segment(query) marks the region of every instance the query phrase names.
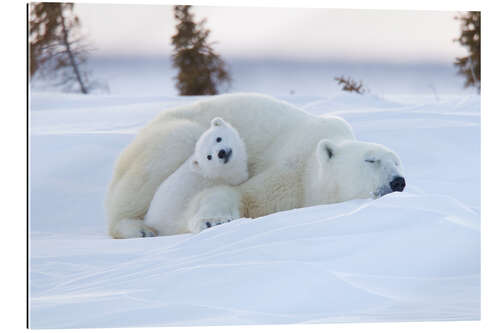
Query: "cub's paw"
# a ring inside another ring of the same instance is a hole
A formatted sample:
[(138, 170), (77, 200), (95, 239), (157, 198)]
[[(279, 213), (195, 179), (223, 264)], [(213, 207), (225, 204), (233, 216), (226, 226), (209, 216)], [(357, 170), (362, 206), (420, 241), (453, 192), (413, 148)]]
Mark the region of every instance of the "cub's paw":
[(223, 219), (204, 219), (201, 224), (201, 230), (206, 229), (219, 225), (230, 222), (233, 220), (230, 218), (225, 218), (227, 219), (221, 218)]

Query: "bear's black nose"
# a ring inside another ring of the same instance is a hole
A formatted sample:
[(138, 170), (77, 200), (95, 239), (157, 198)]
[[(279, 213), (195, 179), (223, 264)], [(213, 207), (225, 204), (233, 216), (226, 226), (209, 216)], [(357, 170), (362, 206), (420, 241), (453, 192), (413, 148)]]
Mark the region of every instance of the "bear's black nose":
[(226, 155), (226, 151), (225, 150), (221, 150), (218, 152), (218, 156), (220, 159), (224, 159)]
[(406, 185), (405, 180), (403, 177), (397, 176), (390, 182), (390, 186), (393, 191), (397, 191), (401, 192), (404, 190), (405, 186)]

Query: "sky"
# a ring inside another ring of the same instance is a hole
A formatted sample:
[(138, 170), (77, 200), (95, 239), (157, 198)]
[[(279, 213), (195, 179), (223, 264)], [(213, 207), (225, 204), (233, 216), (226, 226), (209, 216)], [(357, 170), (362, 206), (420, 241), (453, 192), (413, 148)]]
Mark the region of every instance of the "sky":
[[(211, 30), (210, 41), (215, 42), (214, 49), (225, 57), (263, 58), (321, 60), (392, 62), (425, 62), (450, 63), (458, 56), (465, 54), (465, 49), (452, 40), (459, 35), (459, 22), (453, 18), (458, 12), (434, 11), (408, 11), (282, 8), (234, 7), (193, 7), (196, 21), (207, 18), (206, 27)], [(175, 23), (172, 7), (167, 5), (128, 5), (76, 4), (75, 11), (80, 18), (83, 30), (93, 44), (98, 55), (148, 56), (171, 55), (170, 37), (175, 33)]]

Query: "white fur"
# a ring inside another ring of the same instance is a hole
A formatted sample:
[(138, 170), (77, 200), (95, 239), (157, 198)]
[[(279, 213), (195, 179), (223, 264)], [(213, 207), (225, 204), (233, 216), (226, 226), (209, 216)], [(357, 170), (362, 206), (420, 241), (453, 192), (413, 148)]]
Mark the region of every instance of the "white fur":
[(305, 174), (304, 188), (305, 194), (305, 206), (338, 202), (359, 198), (378, 197), (392, 191), (389, 183), (396, 177), (404, 177), (399, 157), (392, 151), (381, 145), (373, 143), (347, 140), (336, 144), (330, 140), (324, 139), (319, 142), (313, 155), (309, 159)]
[[(375, 178), (382, 180), (388, 172), (381, 172), (379, 177), (373, 176), (383, 169), (373, 169), (370, 174), (361, 159), (348, 154), (348, 150), (356, 148), (359, 156), (372, 151), (372, 144), (356, 142), (350, 124), (338, 117), (320, 117), (309, 114), (290, 104), (260, 94), (232, 94), (217, 96), (209, 99), (163, 112), (139, 133), (133, 142), (122, 152), (116, 165), (107, 200), (107, 207), (109, 216), (110, 234), (116, 238), (126, 237), (115, 227), (123, 220), (132, 219), (140, 223), (158, 186), (174, 172), (192, 153), (192, 147), (214, 117), (222, 117), (237, 128), (246, 145), (248, 157), (249, 180), (233, 188), (206, 189), (198, 200), (202, 202), (209, 201), (212, 196), (222, 196), (237, 191), (241, 199), (239, 206), (244, 217), (257, 217), (284, 210), (325, 203), (337, 202), (359, 197), (367, 197), (376, 191)], [(339, 160), (329, 168), (330, 162), (318, 160), (318, 143), (324, 139), (336, 147)], [(349, 178), (336, 177), (354, 169), (358, 170)], [(374, 154), (383, 154), (387, 148), (378, 147)], [(210, 207), (210, 211), (217, 216), (217, 207)], [(351, 162), (341, 162), (349, 155)], [(350, 185), (351, 178), (358, 178)], [(198, 207), (201, 212), (206, 208)]]
[[(152, 200), (148, 211), (144, 219), (145, 225), (156, 230), (159, 235), (168, 235), (189, 232), (197, 232), (204, 228), (239, 217), (239, 213), (226, 216), (218, 216), (219, 220), (215, 221), (211, 213), (208, 218), (204, 219), (207, 213), (203, 211), (198, 212), (200, 201), (190, 202), (196, 194), (209, 187), (222, 184), (237, 185), (248, 179), (247, 158), (245, 146), (236, 130), (220, 118), (214, 118), (209, 129), (204, 132), (196, 144), (194, 154), (160, 185)], [(203, 204), (217, 205), (216, 199), (227, 201), (227, 195), (220, 198), (216, 197), (204, 199)], [(221, 209), (228, 202), (222, 202), (218, 204)], [(232, 206), (239, 204), (230, 201)], [(194, 220), (197, 215), (198, 220)]]
[(198, 232), (209, 227), (229, 222), (235, 219), (242, 217), (242, 205), (241, 196), (238, 190), (234, 187), (230, 186), (221, 185), (208, 188), (200, 192), (190, 201), (186, 212), (187, 224), (190, 232)]
[[(202, 134), (195, 147), (195, 151), (191, 165), (193, 170), (199, 173), (204, 177), (210, 179), (219, 179), (231, 185), (237, 185), (248, 179), (248, 172), (246, 148), (237, 130), (227, 123), (222, 118), (218, 117), (211, 120), (211, 128)], [(229, 160), (218, 156), (222, 151), (229, 156)]]

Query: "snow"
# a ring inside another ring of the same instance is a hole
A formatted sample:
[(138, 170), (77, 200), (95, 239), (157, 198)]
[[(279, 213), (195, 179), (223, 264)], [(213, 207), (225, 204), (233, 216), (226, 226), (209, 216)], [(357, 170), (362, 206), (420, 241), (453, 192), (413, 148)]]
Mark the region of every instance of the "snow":
[(255, 219), (240, 219), (199, 233), (146, 239), (112, 240), (107, 236), (104, 201), (114, 162), (119, 153), (133, 138), (136, 132), (162, 110), (204, 98), (130, 95), (76, 95), (34, 91), (31, 96), (30, 133), (30, 326), (36, 328), (115, 327), (138, 326), (316, 323), (383, 321), (476, 320), (480, 319), (480, 98), (476, 95), (369, 94), (364, 96), (340, 93), (317, 97), (304, 95), (278, 96), (316, 115), (340, 115), (352, 124), (358, 139), (381, 143), (395, 150), (403, 160), (408, 185), (404, 192), (391, 194), (377, 200), (360, 200), (286, 211)]
[[(296, 60), (280, 58), (275, 59), (263, 58), (225, 58), (233, 79), (230, 85), (230, 91), (241, 91), (265, 93), (280, 96), (288, 96), (293, 93), (297, 96), (329, 96), (341, 90), (334, 77), (349, 76), (356, 80), (361, 80), (367, 89), (382, 96), (390, 94), (427, 94), (434, 99), (447, 94), (463, 94), (463, 78), (458, 76), (452, 59), (444, 63), (349, 62), (344, 60)], [(89, 59), (88, 68), (91, 73), (91, 77), (108, 87), (110, 93), (114, 95), (153, 96), (164, 95), (173, 96), (177, 95), (174, 78), (177, 74), (170, 57), (166, 56), (104, 56), (98, 57), (94, 56)], [(32, 83), (33, 89), (47, 91), (61, 89), (37, 77)], [(467, 93), (475, 93), (474, 89), (468, 88)]]

